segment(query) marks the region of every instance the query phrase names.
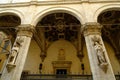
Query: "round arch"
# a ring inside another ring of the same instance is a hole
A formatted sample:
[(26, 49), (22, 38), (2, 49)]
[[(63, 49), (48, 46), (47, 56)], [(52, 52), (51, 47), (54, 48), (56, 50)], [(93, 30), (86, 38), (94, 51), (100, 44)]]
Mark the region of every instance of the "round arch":
[(105, 5), (97, 9), (93, 17), (95, 22), (99, 22), (97, 20), (99, 15), (103, 12), (111, 10), (118, 10), (119, 9), (120, 11), (120, 5), (119, 7), (120, 4), (108, 4), (110, 5)]
[(78, 19), (79, 20), (81, 24), (83, 24), (85, 20), (82, 14), (74, 9), (66, 7), (52, 7), (50, 8), (43, 10), (45, 11), (39, 12), (37, 13), (34, 18), (32, 22), (32, 24), (36, 26), (39, 21), (44, 17), (49, 14), (61, 12), (67, 13), (72, 15), (76, 17), (76, 19)]
[(13, 9), (7, 9), (5, 10), (0, 10), (0, 16), (7, 15), (14, 15), (19, 17), (21, 21), (21, 25), (23, 23), (24, 17), (23, 13), (17, 10)]

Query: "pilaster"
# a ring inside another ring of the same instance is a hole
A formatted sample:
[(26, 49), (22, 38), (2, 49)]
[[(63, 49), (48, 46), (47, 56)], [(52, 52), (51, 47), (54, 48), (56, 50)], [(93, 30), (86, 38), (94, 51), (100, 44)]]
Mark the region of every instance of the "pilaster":
[(87, 23), (83, 25), (82, 30), (82, 31), (84, 35), (87, 47), (88, 55), (90, 63), (92, 75), (93, 75), (93, 80), (116, 80), (113, 72), (112, 67), (110, 63), (110, 60), (109, 60), (107, 52), (105, 47), (101, 36), (101, 31), (102, 27), (99, 23), (95, 23), (93, 22), (91, 23)]

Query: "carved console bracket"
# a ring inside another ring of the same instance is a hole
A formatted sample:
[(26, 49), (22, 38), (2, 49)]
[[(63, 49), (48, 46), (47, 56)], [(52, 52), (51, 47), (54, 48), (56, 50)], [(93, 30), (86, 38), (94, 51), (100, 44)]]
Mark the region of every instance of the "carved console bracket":
[(46, 53), (45, 52), (41, 52), (40, 56), (42, 61), (43, 63), (46, 56)]
[(79, 58), (82, 63), (82, 60), (84, 56), (84, 55), (82, 51), (78, 51), (77, 57)]
[(14, 64), (12, 64), (8, 63), (6, 67), (8, 72), (9, 72), (14, 68), (17, 66)]

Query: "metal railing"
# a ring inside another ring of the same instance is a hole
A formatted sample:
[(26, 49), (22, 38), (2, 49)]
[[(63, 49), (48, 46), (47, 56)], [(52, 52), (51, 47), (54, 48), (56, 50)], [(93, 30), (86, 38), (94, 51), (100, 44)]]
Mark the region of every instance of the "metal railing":
[[(21, 76), (21, 80), (93, 80), (92, 75), (80, 75), (74, 74), (76, 75), (72, 74), (68, 75), (63, 74), (62, 76), (62, 74), (58, 75), (52, 74), (25, 74)], [(116, 80), (120, 80), (120, 75), (115, 75), (116, 79)]]
[(57, 75), (53, 74), (26, 74), (21, 76), (21, 80), (93, 80), (91, 75), (78, 75), (74, 74), (76, 75), (72, 74), (69, 75), (67, 74), (68, 75), (62, 74)]

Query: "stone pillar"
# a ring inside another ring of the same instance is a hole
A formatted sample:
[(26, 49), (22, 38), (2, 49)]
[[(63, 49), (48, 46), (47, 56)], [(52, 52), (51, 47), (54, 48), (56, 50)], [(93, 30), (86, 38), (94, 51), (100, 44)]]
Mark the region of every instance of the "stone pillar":
[(101, 25), (97, 23), (92, 23), (93, 22), (89, 23), (85, 23), (87, 24), (83, 25), (82, 30), (83, 33), (85, 38), (87, 48), (90, 64), (90, 65), (93, 77), (93, 80), (116, 80), (113, 72), (112, 67), (110, 63), (110, 61), (108, 57), (108, 55), (103, 42), (101, 35), (101, 30), (102, 26)]
[(2, 80), (20, 80), (21, 74), (23, 70), (24, 66), (28, 51), (30, 44), (34, 29), (33, 26), (26, 24), (18, 26), (17, 32), (17, 36), (15, 41), (10, 55), (8, 61), (8, 63), (7, 63), (5, 68), (2, 74), (1, 79)]

